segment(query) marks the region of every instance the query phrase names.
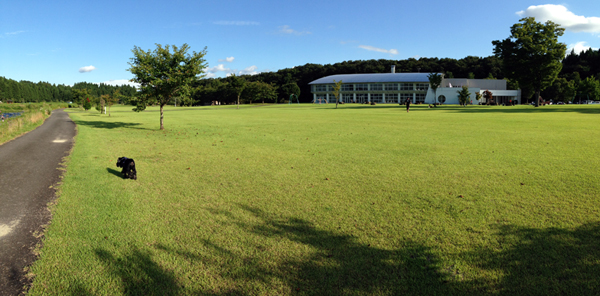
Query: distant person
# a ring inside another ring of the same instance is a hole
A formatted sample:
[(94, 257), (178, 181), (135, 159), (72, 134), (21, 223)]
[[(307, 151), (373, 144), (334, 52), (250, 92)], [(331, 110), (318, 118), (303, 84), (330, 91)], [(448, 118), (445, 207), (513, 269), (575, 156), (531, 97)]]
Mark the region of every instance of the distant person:
[(410, 102), (411, 104), (410, 99), (407, 99), (406, 102), (406, 110), (408, 114), (410, 107)]

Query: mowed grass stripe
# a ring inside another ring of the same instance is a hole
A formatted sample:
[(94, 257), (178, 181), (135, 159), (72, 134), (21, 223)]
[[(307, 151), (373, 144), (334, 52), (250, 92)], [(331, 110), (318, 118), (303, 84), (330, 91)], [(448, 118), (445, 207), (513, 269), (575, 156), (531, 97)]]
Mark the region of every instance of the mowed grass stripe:
[[(415, 105), (408, 114), (402, 106), (343, 106), (336, 110), (330, 105), (282, 105), (235, 109), (220, 107), (166, 108), (164, 132), (159, 130), (157, 107), (141, 114), (127, 111), (132, 107), (114, 107), (112, 117), (89, 112), (71, 114), (79, 131), (50, 227), (41, 250), (41, 258), (31, 269), (36, 277), (30, 294), (251, 295), (323, 295), (474, 294), (487, 293), (588, 294), (599, 289), (600, 255), (598, 248), (600, 179), (598, 175), (600, 130), (597, 126), (600, 109), (594, 106), (502, 107), (481, 106), (428, 108)], [(122, 180), (115, 162), (120, 155), (135, 158), (139, 180)]]

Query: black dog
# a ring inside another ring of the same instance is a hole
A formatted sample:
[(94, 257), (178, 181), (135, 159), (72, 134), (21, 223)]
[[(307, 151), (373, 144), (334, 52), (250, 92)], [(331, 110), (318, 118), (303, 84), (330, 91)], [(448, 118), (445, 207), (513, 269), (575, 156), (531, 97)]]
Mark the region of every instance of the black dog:
[(121, 173), (125, 179), (129, 178), (135, 180), (137, 180), (137, 173), (134, 160), (126, 157), (119, 157), (117, 163), (116, 162), (117, 167), (119, 167), (123, 168)]

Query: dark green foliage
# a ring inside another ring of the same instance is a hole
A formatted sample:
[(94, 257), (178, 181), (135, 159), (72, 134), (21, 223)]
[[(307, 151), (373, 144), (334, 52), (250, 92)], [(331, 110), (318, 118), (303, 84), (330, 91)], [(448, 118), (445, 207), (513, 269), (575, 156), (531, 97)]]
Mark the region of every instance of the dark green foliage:
[[(492, 41), (495, 56), (499, 58), (503, 61), (503, 70), (506, 77), (516, 80), (523, 89), (527, 88), (532, 90), (536, 93), (534, 98), (539, 97), (541, 91), (550, 86), (559, 74), (562, 68), (561, 60), (565, 57), (566, 49), (566, 45), (562, 43), (558, 42), (558, 37), (563, 35), (564, 31), (558, 24), (548, 21), (544, 24), (536, 22), (534, 17), (520, 19), (520, 23), (514, 24), (511, 28), (511, 34), (508, 39)], [(537, 107), (539, 105), (538, 100), (534, 99)]]
[(582, 80), (579, 84), (577, 91), (579, 93), (586, 96), (591, 100), (599, 100), (600, 98), (600, 84), (598, 80), (597, 80), (593, 77), (588, 77), (584, 80)]
[(284, 99), (289, 99), (291, 95), (295, 95), (295, 96), (299, 97), (301, 93), (301, 89), (300, 88), (297, 84), (296, 82), (285, 83), (280, 89), (280, 92)]
[(136, 92), (135, 88), (127, 85), (119, 86), (113, 86), (100, 83), (101, 84), (89, 83), (85, 82), (75, 83), (73, 87), (61, 84), (57, 85), (46, 82), (41, 82), (35, 83), (23, 80), (17, 81), (0, 76), (0, 101), (4, 102), (10, 100), (23, 103), (32, 102), (70, 102), (75, 100), (73, 92), (76, 90), (89, 89), (91, 97), (98, 97), (104, 94), (112, 94), (115, 90), (119, 90), (127, 96), (133, 96)]
[(459, 92), (458, 90), (457, 92), (459, 96), (459, 102), (461, 106), (467, 106), (465, 105), (469, 104), (470, 96), (471, 94), (468, 89), (468, 86), (462, 86), (462, 88)]
[(247, 83), (244, 89), (241, 97), (243, 101), (250, 103), (258, 101), (266, 102), (274, 102), (277, 98), (277, 88), (271, 84), (266, 83), (258, 81)]
[(83, 104), (82, 105), (84, 109), (84, 110), (88, 111), (87, 110), (91, 109), (92, 106), (91, 101), (89, 98), (87, 98), (83, 100)]

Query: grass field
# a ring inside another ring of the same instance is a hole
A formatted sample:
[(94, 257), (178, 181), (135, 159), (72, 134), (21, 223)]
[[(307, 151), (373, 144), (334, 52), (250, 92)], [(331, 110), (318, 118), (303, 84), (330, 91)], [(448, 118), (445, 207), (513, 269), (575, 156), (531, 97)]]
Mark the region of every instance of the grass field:
[[(165, 131), (160, 131), (157, 108), (134, 114), (129, 107), (112, 107), (112, 117), (90, 112), (70, 113), (79, 130), (56, 205), (52, 205), (54, 216), (37, 261), (30, 272), (35, 278), (30, 295), (436, 295), (520, 294), (535, 295), (586, 295), (600, 293), (600, 108), (592, 106), (445, 107), (432, 109), (417, 105), (407, 114), (401, 106), (342, 106), (336, 110), (330, 105), (282, 105), (237, 109), (225, 107), (166, 108)], [(135, 158), (139, 180), (123, 180), (115, 163), (119, 156)]]

